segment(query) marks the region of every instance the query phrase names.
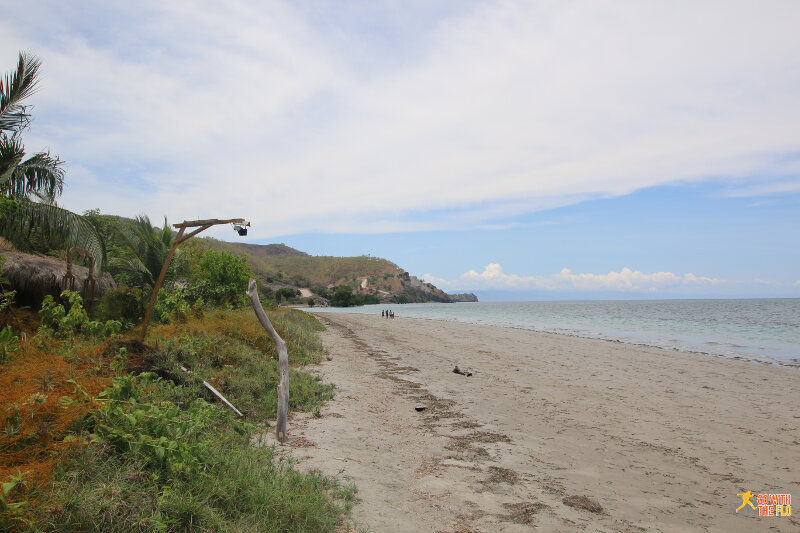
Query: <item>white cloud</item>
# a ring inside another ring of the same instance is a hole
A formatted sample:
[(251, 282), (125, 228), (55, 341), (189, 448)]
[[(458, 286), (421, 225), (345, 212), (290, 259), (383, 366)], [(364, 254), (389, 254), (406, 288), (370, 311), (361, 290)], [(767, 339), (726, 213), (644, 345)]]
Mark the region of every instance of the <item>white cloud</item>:
[(581, 273), (577, 274), (566, 268), (562, 269), (559, 273), (545, 276), (523, 276), (505, 273), (499, 263), (490, 263), (480, 273), (475, 270), (469, 270), (455, 280), (449, 280), (426, 274), (424, 279), (446, 290), (513, 290), (517, 291), (534, 290), (560, 290), (650, 292), (667, 289), (684, 288), (695, 288), (704, 286), (725, 284), (725, 280), (699, 276), (689, 273), (680, 276), (670, 272), (644, 273), (640, 271), (634, 271), (626, 267), (617, 272), (612, 271), (606, 274)]
[[(32, 49), (44, 58), (41, 92), (34, 98), (37, 120), (25, 140), (30, 147), (49, 146), (71, 165), (63, 205), (78, 210), (96, 207), (126, 215), (146, 212), (156, 219), (165, 214), (171, 219), (242, 216), (253, 220), (253, 238), (308, 231), (389, 231), (494, 224), (512, 215), (680, 180), (735, 178), (740, 194), (798, 190), (797, 163), (781, 158), (800, 149), (800, 61), (799, 2), (704, 2), (700, 3), (528, 2), (456, 3), (422, 31), (410, 35), (407, 19), (396, 36), (370, 52), (376, 28), (391, 24), (397, 10), (374, 8), (362, 32), (344, 33), (287, 2), (237, 2), (144, 2), (134, 9), (97, 3), (82, 13), (58, 2), (17, 3), (0, 8), (0, 56), (8, 71), (18, 49)], [(359, 18), (360, 9), (344, 10), (340, 18)]]
[(800, 287), (800, 280), (798, 280), (796, 281), (791, 285), (798, 287)]

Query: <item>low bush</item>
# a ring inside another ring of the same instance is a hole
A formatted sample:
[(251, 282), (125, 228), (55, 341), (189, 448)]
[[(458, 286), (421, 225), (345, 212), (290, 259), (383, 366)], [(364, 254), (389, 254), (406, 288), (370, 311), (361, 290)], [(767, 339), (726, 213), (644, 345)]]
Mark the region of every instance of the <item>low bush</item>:
[(81, 295), (75, 291), (64, 290), (60, 295), (61, 299), (66, 301), (69, 308), (68, 311), (63, 304), (57, 303), (51, 295), (45, 296), (40, 312), (41, 318), (39, 333), (64, 338), (81, 335), (87, 335), (97, 337), (107, 337), (119, 333), (122, 327), (121, 321), (113, 320), (108, 320), (104, 322), (91, 320), (83, 307)]
[(169, 323), (175, 321), (179, 323), (185, 322), (191, 309), (182, 289), (178, 288), (170, 290), (160, 290), (153, 308), (153, 318), (157, 321), (163, 323)]
[(141, 289), (132, 288), (125, 285), (121, 285), (115, 289), (106, 292), (94, 310), (93, 314), (95, 318), (101, 321), (110, 320), (116, 320), (126, 324), (134, 324), (140, 321), (144, 317), (146, 302)]
[(209, 249), (202, 251), (198, 260), (194, 261), (189, 278), (190, 283), (186, 290), (186, 297), (190, 302), (194, 302), (198, 299), (203, 299), (208, 305), (230, 309), (238, 309), (247, 305), (247, 299), (244, 294), (247, 289), (251, 272), (245, 256), (235, 256), (228, 252)]

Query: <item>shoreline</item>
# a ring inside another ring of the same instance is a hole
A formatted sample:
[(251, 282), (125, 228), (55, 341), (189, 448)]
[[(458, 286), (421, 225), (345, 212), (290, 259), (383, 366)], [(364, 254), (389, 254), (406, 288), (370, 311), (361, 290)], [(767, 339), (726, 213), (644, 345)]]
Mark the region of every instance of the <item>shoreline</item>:
[[(482, 327), (491, 327), (527, 331), (538, 333), (624, 344), (631, 346), (656, 349), (668, 352), (674, 352), (705, 356), (724, 359), (738, 360), (766, 365), (800, 369), (800, 357), (792, 356), (783, 357), (772, 355), (765, 355), (749, 353), (731, 354), (717, 353), (689, 347), (673, 346), (665, 346), (631, 338), (613, 338), (576, 333), (567, 328), (555, 328), (547, 329), (533, 326), (509, 325), (477, 322), (456, 318), (442, 318), (419, 316), (403, 316), (408, 319), (437, 321), (442, 322), (467, 324)], [(369, 313), (359, 312), (351, 313), (347, 311), (330, 311), (331, 308), (305, 308), (304, 311), (319, 317), (318, 311), (323, 314), (344, 314), (369, 315)], [(603, 335), (601, 332), (596, 335)]]
[[(665, 358), (661, 349), (515, 329), (400, 317), (390, 320), (363, 314), (316, 314), (329, 329), (321, 335), (332, 357), (312, 371), (337, 386), (337, 396), (324, 407), (318, 419), (306, 414), (291, 417), (289, 443), (302, 466), (333, 474), (343, 471), (358, 484), (360, 502), (353, 511), (355, 521), (378, 531), (529, 531), (532, 525), (548, 531), (668, 531), (672, 530), (749, 531), (773, 526), (778, 531), (796, 531), (800, 523), (796, 518), (744, 516), (733, 511), (742, 501), (736, 494), (749, 490), (800, 494), (800, 483), (790, 469), (800, 461), (797, 437), (800, 401), (793, 369), (676, 352)], [(472, 368), (475, 374), (469, 378), (452, 373), (454, 363)], [(603, 509), (598, 514), (579, 502), (593, 502)]]

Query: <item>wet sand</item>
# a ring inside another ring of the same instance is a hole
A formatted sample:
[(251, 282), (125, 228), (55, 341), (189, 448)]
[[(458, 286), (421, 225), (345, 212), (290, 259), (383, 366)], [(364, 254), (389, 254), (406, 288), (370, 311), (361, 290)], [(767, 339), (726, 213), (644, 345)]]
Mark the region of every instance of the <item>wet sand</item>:
[[(743, 500), (737, 493), (790, 493), (800, 500), (800, 413), (799, 370), (553, 334), (440, 321), (320, 312), (316, 316), (329, 328), (321, 335), (330, 352), (330, 359), (312, 370), (337, 386), (336, 398), (323, 408), (320, 419), (301, 414), (290, 419), (290, 447), (304, 468), (317, 468), (330, 475), (344, 470), (360, 488), (352, 518), (376, 532), (408, 531), (453, 532), (480, 531), (788, 531), (800, 531), (800, 502), (793, 517), (759, 517), (750, 508), (734, 513)], [(473, 377), (452, 373), (454, 365), (473, 369)]]

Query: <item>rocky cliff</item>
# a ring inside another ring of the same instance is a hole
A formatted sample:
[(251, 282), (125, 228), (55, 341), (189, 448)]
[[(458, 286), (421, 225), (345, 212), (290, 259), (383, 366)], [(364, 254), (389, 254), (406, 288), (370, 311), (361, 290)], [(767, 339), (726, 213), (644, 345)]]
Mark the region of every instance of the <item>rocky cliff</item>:
[(450, 298), (450, 301), (454, 303), (459, 302), (478, 302), (478, 299), (476, 295), (472, 293), (462, 293), (460, 294), (450, 294), (446, 295)]

